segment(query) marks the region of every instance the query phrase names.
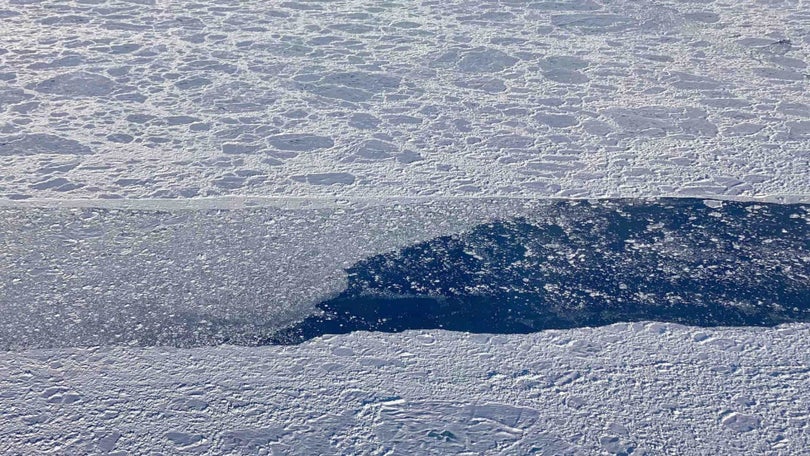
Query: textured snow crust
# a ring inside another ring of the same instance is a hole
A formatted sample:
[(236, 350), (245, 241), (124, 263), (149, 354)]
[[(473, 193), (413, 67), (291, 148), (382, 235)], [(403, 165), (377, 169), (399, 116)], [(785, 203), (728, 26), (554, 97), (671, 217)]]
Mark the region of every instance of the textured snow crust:
[(196, 349), (111, 347), (0, 352), (0, 452), (6, 455), (51, 454), (273, 454), (508, 455), (675, 454), (682, 455), (737, 454), (799, 455), (810, 446), (810, 354), (810, 325), (796, 324), (766, 329), (698, 329), (669, 324), (634, 323), (523, 335), (473, 335), (438, 331), (391, 334), (361, 333), (317, 339), (296, 347), (212, 347)]
[(810, 94), (807, 65), (810, 60), (810, 14), (804, 1), (493, 1), (190, 1), (7, 1), (0, 8), (0, 198), (179, 198), (226, 195), (286, 196), (499, 195), (592, 197), (597, 196), (718, 195), (750, 197), (784, 195), (806, 199), (810, 192)]

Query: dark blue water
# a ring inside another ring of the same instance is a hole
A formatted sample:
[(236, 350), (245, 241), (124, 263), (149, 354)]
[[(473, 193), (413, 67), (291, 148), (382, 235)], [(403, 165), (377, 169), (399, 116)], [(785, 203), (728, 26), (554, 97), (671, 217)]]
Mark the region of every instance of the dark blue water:
[(396, 332), (412, 329), (441, 329), (486, 333), (527, 333), (546, 329), (604, 325), (620, 322), (648, 320), (703, 326), (763, 326), (810, 320), (810, 227), (807, 206), (733, 202), (709, 203), (693, 199), (659, 199), (586, 202), (563, 201), (540, 208), (537, 217), (509, 219), (481, 225), (461, 235), (445, 236), (360, 261), (348, 269), (349, 285), (340, 295), (317, 306), (322, 312), (268, 338), (263, 343), (295, 344), (325, 334), (340, 334), (358, 330)]

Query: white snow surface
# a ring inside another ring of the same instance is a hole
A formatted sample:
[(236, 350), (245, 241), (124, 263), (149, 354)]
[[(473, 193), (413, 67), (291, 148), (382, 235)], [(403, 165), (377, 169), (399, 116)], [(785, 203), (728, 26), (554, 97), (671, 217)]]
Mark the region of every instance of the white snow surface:
[(506, 195), (579, 197), (685, 195), (802, 198), (810, 196), (810, 96), (807, 64), (810, 60), (810, 9), (805, 1), (594, 1), (507, 0), (497, 1), (233, 1), (103, 0), (51, 1), (4, 0), (0, 10), (0, 198), (179, 198), (231, 195), (270, 196), (355, 196)]
[(522, 335), (474, 335), (439, 331), (390, 334), (357, 333), (317, 339), (296, 347), (222, 347), (194, 349), (101, 347), (0, 353), (0, 452), (6, 455), (27, 454), (301, 454), (471, 455), (660, 454), (696, 455), (715, 454), (803, 455), (810, 446), (810, 326), (803, 324), (751, 329), (698, 329), (669, 324), (636, 323)]

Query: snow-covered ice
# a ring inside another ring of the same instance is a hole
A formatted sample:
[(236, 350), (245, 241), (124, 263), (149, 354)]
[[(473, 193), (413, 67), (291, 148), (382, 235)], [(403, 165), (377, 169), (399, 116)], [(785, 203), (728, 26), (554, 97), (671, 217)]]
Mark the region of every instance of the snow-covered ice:
[(711, 195), (741, 196), (786, 195), (807, 199), (810, 126), (808, 9), (805, 1), (538, 1), (218, 1), (6, 1), (0, 4), (0, 194), (7, 198), (174, 198), (227, 195), (342, 196), (441, 195), (604, 196)]
[(810, 445), (808, 386), (810, 382), (810, 328), (805, 324), (749, 329), (703, 329), (656, 323), (627, 323), (592, 329), (587, 328), (520, 335), (474, 335), (436, 331), (393, 334), (361, 333), (317, 339), (296, 347), (134, 348), (109, 347), (0, 353), (0, 408), (4, 425), (0, 429), (0, 450), (5, 454), (127, 454), (342, 455), (353, 454), (430, 455), (467, 454), (471, 455), (662, 454), (803, 454)]

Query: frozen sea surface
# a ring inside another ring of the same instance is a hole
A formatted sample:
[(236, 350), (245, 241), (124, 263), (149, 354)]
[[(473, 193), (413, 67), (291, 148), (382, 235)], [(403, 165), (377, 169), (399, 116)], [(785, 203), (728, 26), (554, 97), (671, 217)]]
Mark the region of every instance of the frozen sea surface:
[(9, 1), (0, 2), (0, 194), (4, 198), (178, 198), (225, 195), (342, 196), (493, 195), (608, 197), (627, 196), (787, 196), (807, 199), (810, 192), (807, 176), (810, 145), (810, 15), (804, 1), (540, 1), (217, 1)]
[(800, 454), (810, 447), (810, 369), (808, 207), (810, 196), (810, 11), (804, 0), (662, 0), (336, 1), (0, 0), (0, 454), (50, 454), (493, 454)]

